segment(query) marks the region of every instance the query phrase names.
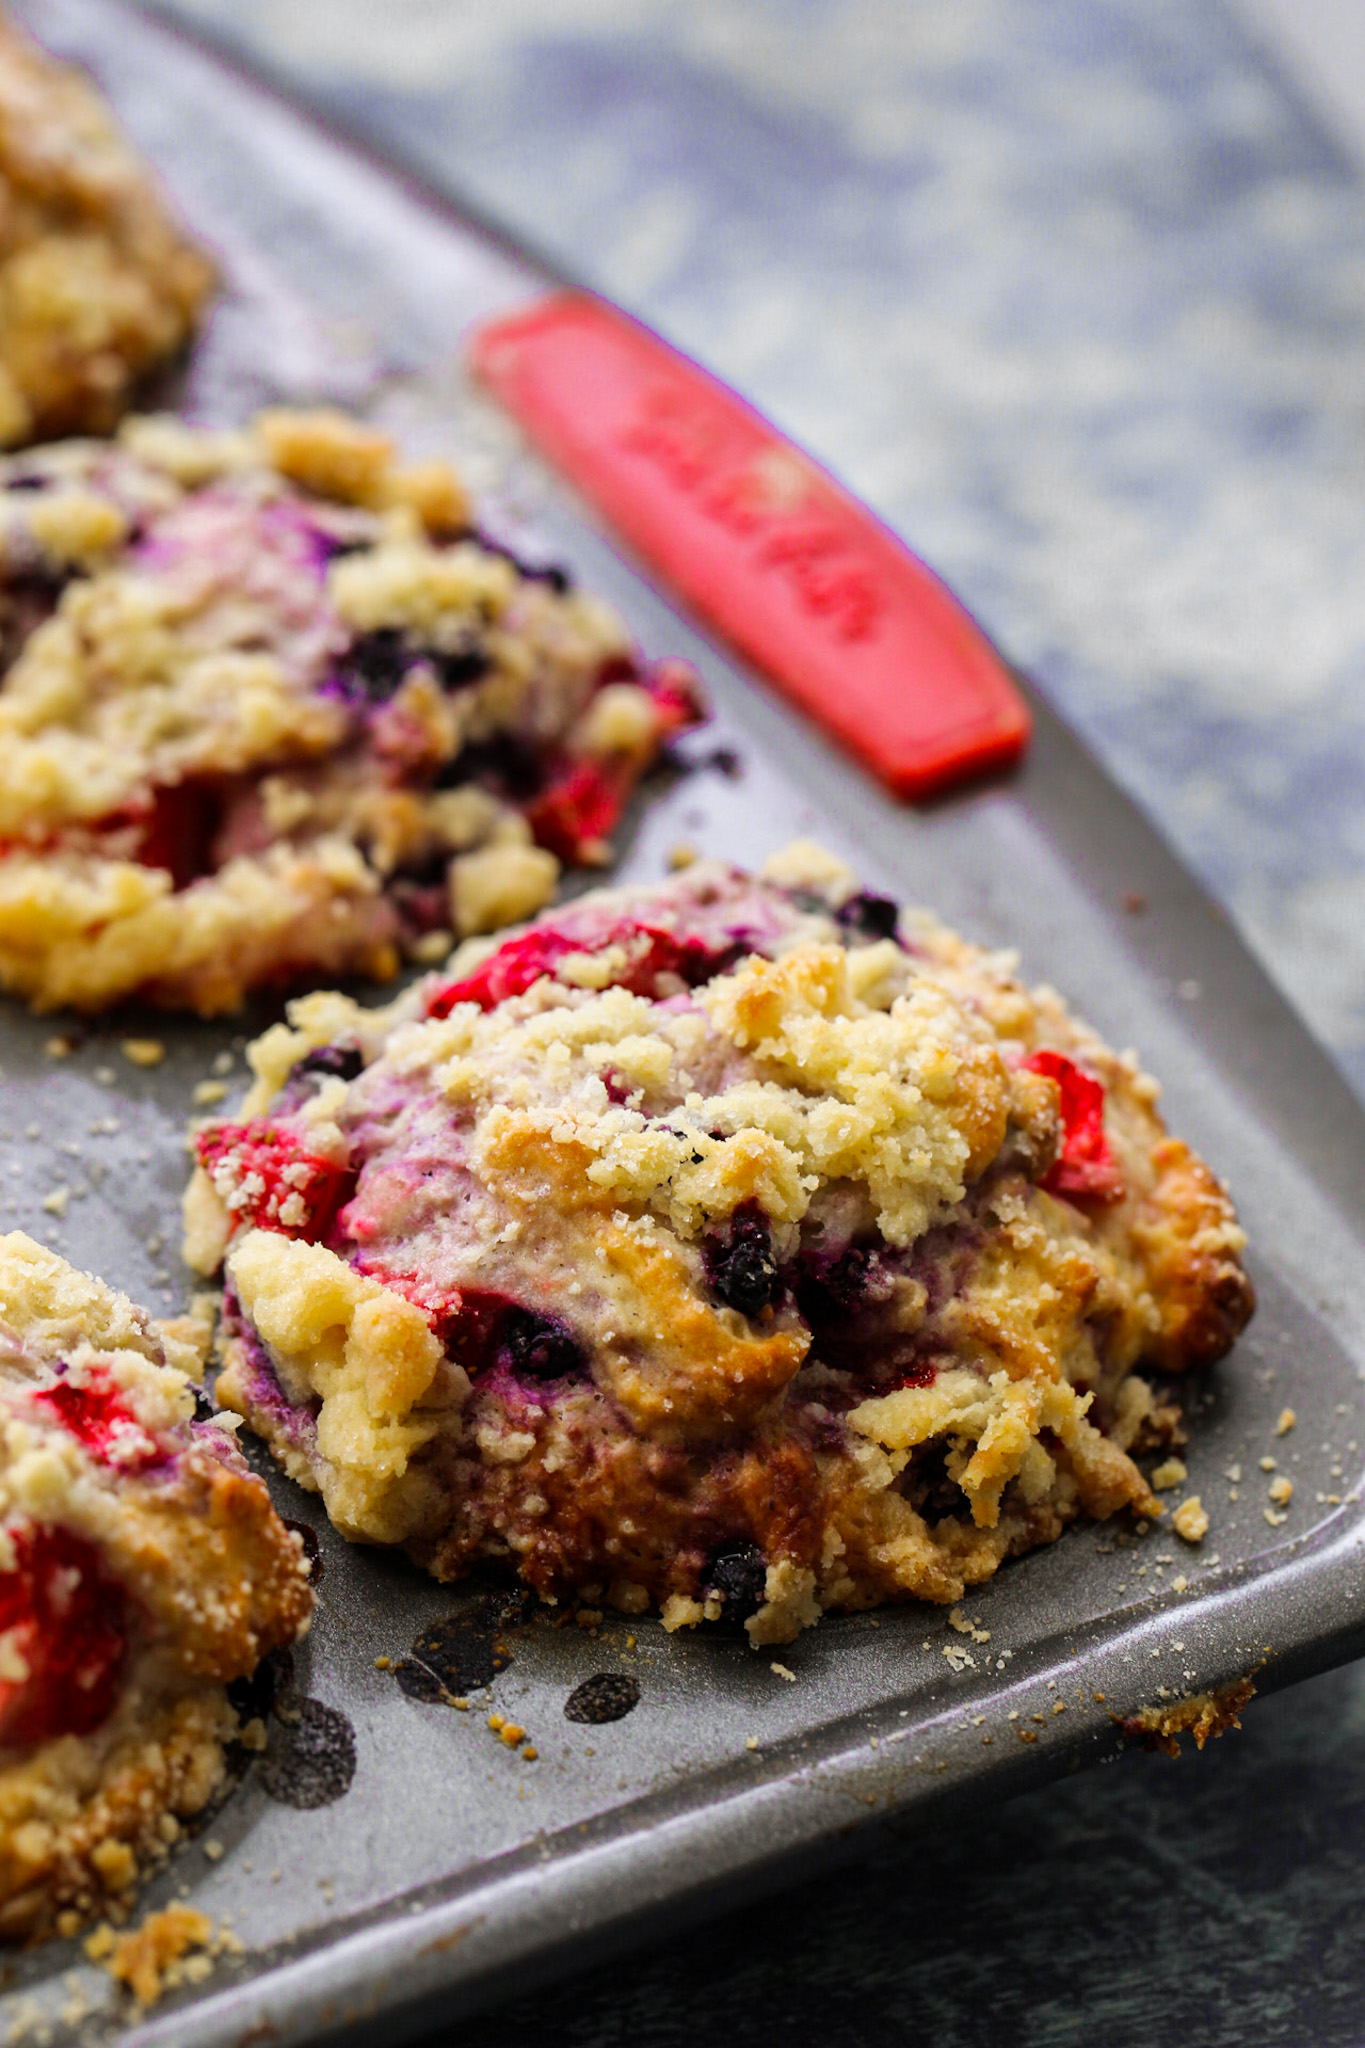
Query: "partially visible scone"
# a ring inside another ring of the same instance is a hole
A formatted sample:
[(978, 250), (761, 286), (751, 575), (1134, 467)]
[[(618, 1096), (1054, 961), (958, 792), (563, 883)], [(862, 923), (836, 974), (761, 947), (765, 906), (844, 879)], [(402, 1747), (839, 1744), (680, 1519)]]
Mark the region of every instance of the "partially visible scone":
[(123, 138), (99, 96), (79, 74), (49, 58), (14, 24), (0, 15), (0, 447), (71, 432), (106, 433), (117, 423), (139, 381), (178, 353), (190, 337), (213, 282), (212, 266), (170, 214), (147, 169)]
[(0, 463), (0, 986), (47, 1006), (99, 1009), (133, 995), (206, 1014), (234, 1009), (254, 986), (308, 979), (394, 975), (406, 954), (440, 958), (452, 939), (530, 916), (552, 895), (561, 861), (601, 864), (624, 802), (669, 736), (700, 715), (695, 683), (682, 664), (641, 662), (616, 614), (554, 570), (527, 566), (473, 531), (458, 480), (442, 463), (401, 465), (385, 437), (335, 413), (272, 413), (245, 433), (200, 432), (163, 419), (127, 422), (117, 445), (64, 442)]
[(598, 892), (498, 943), (474, 942), (383, 1012), (314, 994), (252, 1048), (257, 1081), (242, 1122), (203, 1127), (187, 1205), (187, 1256), (207, 1273), (226, 1255), (224, 1401), (244, 1415), (349, 1536), (405, 1546), (442, 1579), (502, 1559), (548, 1599), (605, 1597), (628, 1613), (659, 1603), (668, 1626), (741, 1611), (754, 1642), (786, 1640), (824, 1611), (916, 1597), (949, 1602), (1080, 1515), (1161, 1512), (1130, 1451), (1173, 1432), (1179, 1410), (1134, 1368), (1174, 1374), (1224, 1353), (1253, 1307), (1232, 1206), (1209, 1170), (1158, 1119), (1154, 1083), (998, 956), (871, 895), (817, 848), (794, 847), (756, 878), (707, 862), (658, 887)]
[(226, 1687), (307, 1629), (312, 1599), (299, 1537), (286, 1529), (227, 1433), (214, 1422), (197, 1423), (190, 1379), (172, 1360), (195, 1363), (182, 1343), (113, 1291), (18, 1232), (0, 1238), (0, 1939), (35, 1938), (121, 1904), (223, 1781), (225, 1745), (238, 1730)]

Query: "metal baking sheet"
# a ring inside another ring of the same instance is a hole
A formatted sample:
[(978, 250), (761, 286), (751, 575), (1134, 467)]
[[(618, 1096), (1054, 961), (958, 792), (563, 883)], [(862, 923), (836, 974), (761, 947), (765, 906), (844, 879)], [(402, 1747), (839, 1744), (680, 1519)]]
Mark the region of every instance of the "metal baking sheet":
[[(543, 290), (546, 275), (441, 201), (327, 133), (251, 79), (114, 0), (24, 0), (21, 10), (49, 44), (92, 69), (223, 265), (226, 292), (175, 400), (203, 419), (234, 420), (264, 401), (333, 399), (364, 408), (418, 449), (452, 453), (508, 535), (552, 552), (617, 603), (648, 650), (690, 655), (714, 697), (716, 726), (690, 743), (691, 771), (656, 781), (631, 824), (620, 870), (655, 877), (679, 840), (750, 862), (796, 832), (821, 836), (880, 886), (928, 903), (980, 941), (1019, 946), (1029, 976), (1053, 981), (1118, 1045), (1134, 1044), (1165, 1082), (1169, 1116), (1233, 1185), (1249, 1231), (1261, 1313), (1234, 1356), (1197, 1389), (1187, 1464), (1214, 1522), (1197, 1553), (1157, 1529), (1131, 1542), (1112, 1527), (1074, 1529), (1052, 1548), (1006, 1568), (967, 1604), (988, 1645), (960, 1635), (931, 1607), (828, 1620), (775, 1657), (715, 1632), (666, 1638), (655, 1623), (606, 1619), (598, 1634), (534, 1624), (507, 1637), (513, 1660), (467, 1714), (410, 1700), (377, 1665), (459, 1600), (394, 1558), (334, 1539), (312, 1498), (269, 1474), (281, 1511), (317, 1525), (325, 1566), (314, 1630), (297, 1659), (298, 1688), (348, 1718), (357, 1765), (346, 1796), (304, 1812), (270, 1799), (259, 1763), (143, 1896), (144, 1910), (183, 1895), (237, 1932), (245, 1951), (139, 2020), (73, 1944), (54, 1943), (4, 1966), (0, 2029), (49, 2042), (226, 2045), (342, 2038), (393, 2040), (645, 1932), (876, 1842), (878, 1833), (986, 1808), (1026, 1783), (1113, 1755), (1121, 1717), (1169, 1693), (1224, 1684), (1251, 1670), (1266, 1691), (1365, 1649), (1362, 1350), (1365, 1346), (1365, 1119), (1353, 1096), (1233, 932), (1119, 791), (1040, 702), (1034, 751), (1020, 776), (913, 813), (893, 803), (672, 609), (619, 555), (468, 387), (458, 365), (461, 332)], [(247, 1029), (125, 1017), (89, 1030), (67, 1060), (44, 1050), (62, 1021), (0, 1015), (0, 1224), (24, 1226), (163, 1311), (188, 1292), (174, 1249), (193, 1085), (222, 1065), (236, 1088)], [(628, 1718), (594, 1728), (564, 1718), (567, 1693), (599, 1670), (634, 1675), (642, 1698)], [(1258, 1458), (1273, 1452), (1296, 1485), (1288, 1520), (1272, 1528)], [(491, 1706), (530, 1729), (540, 1760), (527, 1765), (486, 1728)], [(164, 1039), (165, 1063), (140, 1071), (118, 1049), (131, 1030)], [(1273, 1424), (1288, 1402), (1298, 1427), (1276, 1442)], [(41, 1206), (57, 1187), (70, 1190), (62, 1218)]]

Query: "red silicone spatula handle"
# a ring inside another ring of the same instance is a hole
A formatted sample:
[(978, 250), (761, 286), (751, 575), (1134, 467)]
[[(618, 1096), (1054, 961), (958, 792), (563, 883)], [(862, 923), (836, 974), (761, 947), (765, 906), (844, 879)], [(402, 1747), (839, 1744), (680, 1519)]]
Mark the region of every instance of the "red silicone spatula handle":
[(637, 323), (589, 296), (562, 293), (477, 330), (471, 347), (474, 371), (621, 536), (694, 610), (900, 794), (914, 798), (1017, 759), (1029, 738), (1029, 711), (987, 639), (938, 579), (862, 506), (732, 392)]

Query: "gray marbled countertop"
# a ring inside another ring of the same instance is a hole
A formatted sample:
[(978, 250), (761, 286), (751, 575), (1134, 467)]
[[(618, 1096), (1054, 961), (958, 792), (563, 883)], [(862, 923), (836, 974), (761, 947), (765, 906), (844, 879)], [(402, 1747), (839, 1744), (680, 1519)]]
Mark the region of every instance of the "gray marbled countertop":
[[(936, 565), (1157, 818), (1365, 1092), (1365, 202), (1359, 181), (1215, 0), (555, 0), (235, 0), (176, 0), (175, 12), (226, 32), (374, 139), (651, 322), (739, 387), (830, 466)], [(1365, 1679), (1352, 1669), (1253, 1708), (1245, 1734), (1175, 1766), (1142, 1756), (1020, 1800), (868, 1868), (789, 1896), (498, 2016), (509, 2039), (541, 2044), (823, 2041), (1060, 2048), (1067, 2043), (1346, 2044), (1365, 2039)]]

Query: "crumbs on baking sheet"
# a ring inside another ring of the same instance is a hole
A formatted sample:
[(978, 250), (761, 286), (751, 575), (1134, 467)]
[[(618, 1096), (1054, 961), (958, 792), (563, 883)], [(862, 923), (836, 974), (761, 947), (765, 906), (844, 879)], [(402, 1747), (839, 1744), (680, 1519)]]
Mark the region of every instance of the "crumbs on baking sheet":
[(142, 1068), (151, 1068), (161, 1063), (166, 1053), (165, 1043), (156, 1038), (135, 1037), (124, 1039), (121, 1044), (122, 1055), (130, 1064)]
[(949, 1625), (959, 1633), (967, 1635), (978, 1644), (984, 1644), (990, 1641), (990, 1632), (981, 1628), (979, 1618), (972, 1620), (966, 1617), (962, 1608), (958, 1606), (950, 1610), (948, 1617)]
[(1230, 1728), (1241, 1729), (1240, 1713), (1257, 1691), (1250, 1673), (1213, 1690), (1197, 1693), (1165, 1705), (1146, 1707), (1127, 1717), (1115, 1716), (1125, 1735), (1143, 1738), (1147, 1748), (1159, 1749), (1175, 1759), (1180, 1755), (1179, 1735), (1190, 1733), (1201, 1751), (1206, 1741), (1221, 1735)]
[(509, 1749), (520, 1750), (523, 1760), (533, 1762), (540, 1756), (538, 1750), (530, 1740), (526, 1729), (520, 1724), (495, 1711), (487, 1717), (487, 1726)]
[(106, 1920), (85, 1939), (84, 1948), (88, 1959), (101, 1965), (115, 1981), (127, 1987), (139, 2007), (145, 2009), (157, 2003), (164, 1992), (183, 1983), (203, 1981), (211, 1972), (215, 1960), (222, 1955), (244, 1953), (244, 1944), (229, 1927), (216, 1928), (207, 1915), (179, 1902), (149, 1915), (134, 1931), (118, 1936)]

